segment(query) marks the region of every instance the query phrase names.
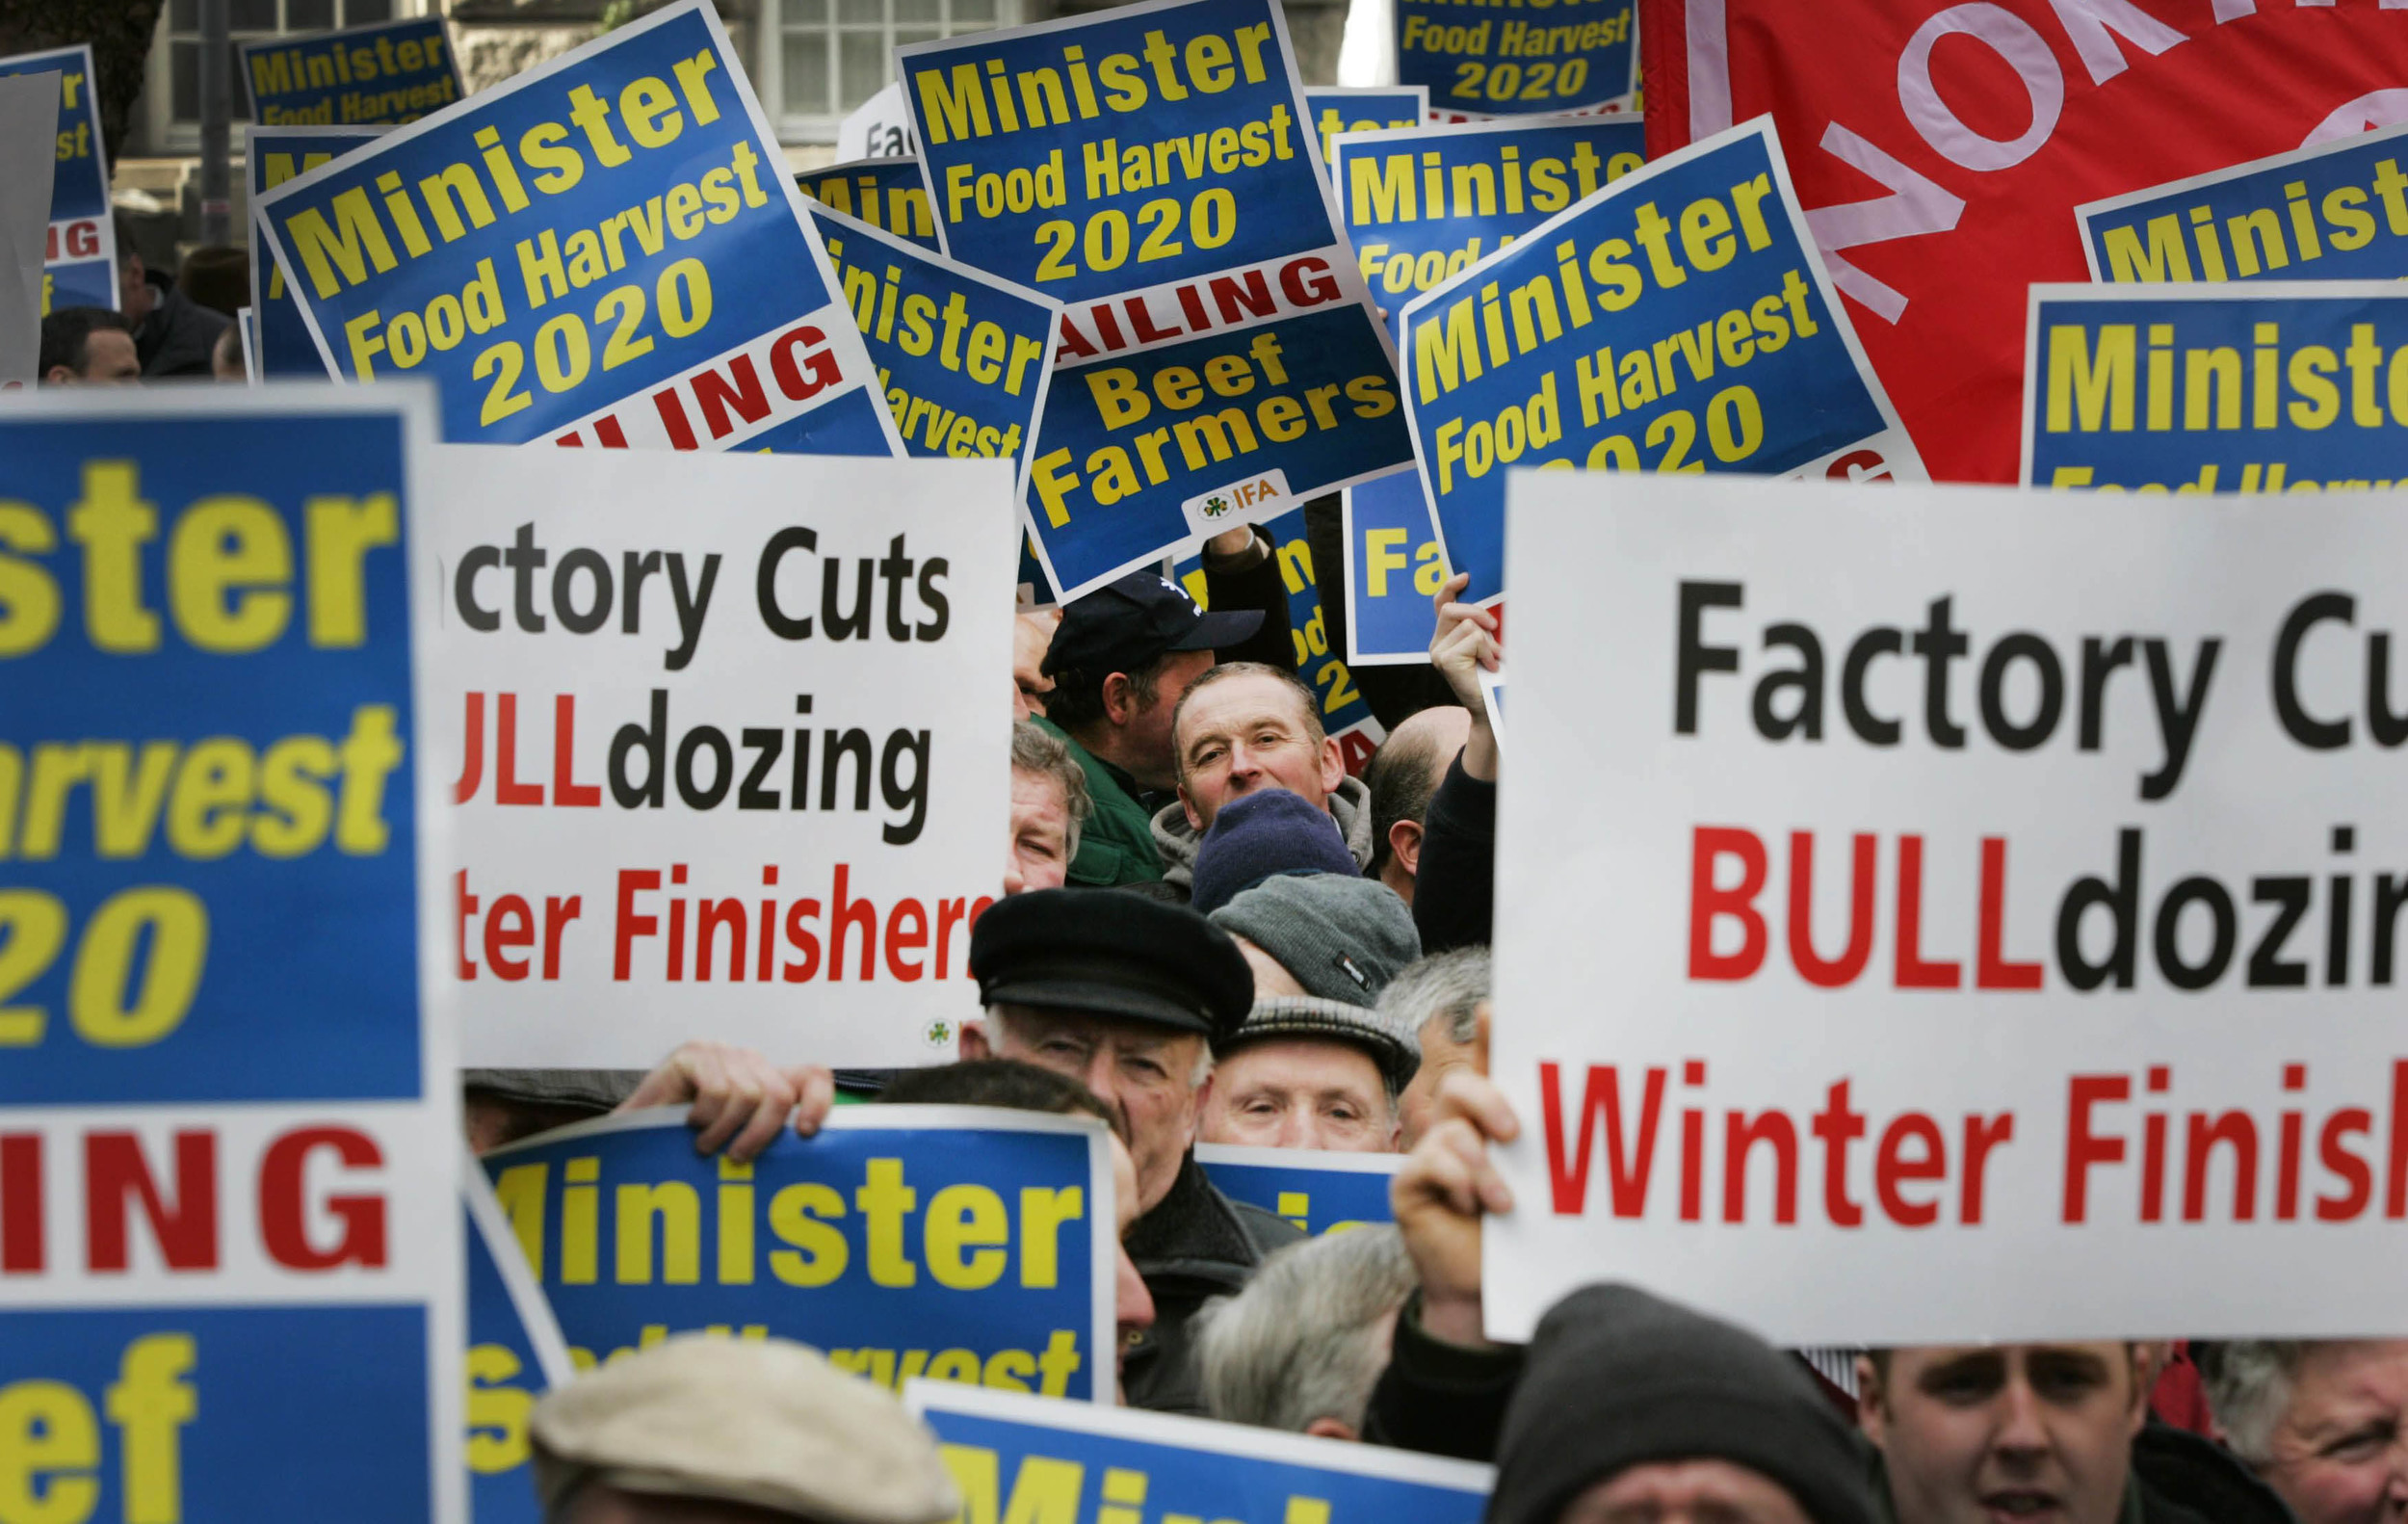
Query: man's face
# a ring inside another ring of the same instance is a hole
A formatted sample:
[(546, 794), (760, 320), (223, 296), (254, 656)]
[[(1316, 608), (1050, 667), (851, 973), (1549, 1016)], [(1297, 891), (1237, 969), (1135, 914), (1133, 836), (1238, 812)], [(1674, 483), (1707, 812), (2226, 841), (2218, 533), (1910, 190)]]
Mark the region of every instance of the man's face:
[(1892, 1352), (1885, 1375), (1871, 1359), (1860, 1361), (1860, 1418), (1868, 1437), (1882, 1451), (1898, 1524), (2115, 1524), (2130, 1471), (2131, 1443), (2146, 1417), (2142, 1362), (2134, 1347), (2119, 1343), (1982, 1347), (1912, 1347)]
[(980, 1053), (965, 1042), (964, 1057), (995, 1056), (1031, 1063), (1076, 1079), (1118, 1112), (1128, 1130), (1140, 1215), (1165, 1198), (1194, 1140), (1200, 1109), (1212, 1081), (1194, 1082), (1205, 1038), (1140, 1022), (1027, 1007), (998, 1007), (1002, 1019), (989, 1022)]
[(1194, 680), (1214, 665), (1214, 653), (1209, 651), (1174, 652), (1165, 656), (1157, 673), (1153, 703), (1137, 708), (1122, 721), (1122, 754), (1139, 762), (1129, 770), (1147, 788), (1172, 787), (1178, 778), (1173, 748), (1172, 723), (1177, 705)]
[(1809, 1524), (1808, 1516), (1785, 1487), (1761, 1474), (1724, 1459), (1700, 1459), (1636, 1464), (1592, 1485), (1575, 1498), (1558, 1516), (1557, 1524)]
[(1133, 1340), (1155, 1322), (1156, 1311), (1149, 1292), (1125, 1248), (1126, 1235), (1141, 1214), (1135, 1164), (1129, 1151), (1116, 1136), (1109, 1139), (1112, 1167), (1117, 1237), (1119, 1243), (1115, 1290), (1115, 1320), (1118, 1336), (1117, 1354), (1124, 1354)]
[(1044, 696), (1051, 692), (1055, 683), (1040, 670), (1055, 626), (1059, 621), (1060, 610), (1043, 610), (1015, 616), (1013, 631), (1014, 719), (1023, 720), (1045, 713)]
[(2269, 1438), (2262, 1474), (2304, 1524), (2399, 1524), (2408, 1517), (2408, 1340), (2322, 1342), (2308, 1347), (2292, 1385), (2291, 1399)]
[(128, 322), (138, 324), (149, 314), (155, 302), (155, 293), (147, 281), (144, 263), (139, 255), (128, 252), (121, 257), (118, 267), (119, 296), (119, 311)]
[(1226, 802), (1264, 788), (1285, 788), (1322, 809), (1345, 775), (1338, 745), (1325, 737), (1315, 743), (1302, 709), (1309, 699), (1284, 679), (1250, 674), (1218, 681), (1200, 691), (1180, 718), (1176, 739), (1181, 766), (1180, 794), (1191, 826), (1206, 829)]
[(1204, 1142), (1272, 1147), (1369, 1152), (1394, 1151), (1400, 1131), (1375, 1063), (1367, 1051), (1350, 1043), (1299, 1038), (1254, 1041), (1220, 1058), (1200, 1132)]
[(141, 365), (131, 334), (117, 329), (97, 328), (87, 334), (85, 363), (80, 371), (54, 365), (44, 380), (51, 384), (126, 384), (140, 381)]
[(1011, 774), (1009, 839), (1004, 884), (1005, 895), (1063, 886), (1068, 865), (1068, 813), (1060, 783), (1052, 776), (1014, 769)]
[(1445, 1012), (1426, 1022), (1419, 1033), (1423, 1058), (1414, 1077), (1400, 1097), (1399, 1108), (1402, 1129), (1401, 1147), (1412, 1148), (1431, 1121), (1438, 1088), (1448, 1074), (1463, 1069), (1485, 1077), (1487, 1070), (1488, 1006), (1483, 1000), (1477, 1009), (1477, 1027), (1472, 1042), (1455, 1042), (1452, 1036), (1453, 1021)]

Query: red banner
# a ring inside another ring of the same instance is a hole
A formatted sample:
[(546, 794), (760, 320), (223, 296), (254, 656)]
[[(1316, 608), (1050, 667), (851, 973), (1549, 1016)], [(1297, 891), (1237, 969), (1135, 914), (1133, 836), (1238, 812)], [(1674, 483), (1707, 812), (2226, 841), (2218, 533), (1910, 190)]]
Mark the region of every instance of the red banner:
[(2010, 482), (2015, 479), (2027, 284), (2088, 278), (2073, 211), (2076, 205), (2408, 118), (2408, 0), (1642, 0), (1641, 40), (1649, 154), (1653, 159), (1738, 121), (1771, 114), (1835, 285), (1852, 302), (1862, 341), (1936, 481)]

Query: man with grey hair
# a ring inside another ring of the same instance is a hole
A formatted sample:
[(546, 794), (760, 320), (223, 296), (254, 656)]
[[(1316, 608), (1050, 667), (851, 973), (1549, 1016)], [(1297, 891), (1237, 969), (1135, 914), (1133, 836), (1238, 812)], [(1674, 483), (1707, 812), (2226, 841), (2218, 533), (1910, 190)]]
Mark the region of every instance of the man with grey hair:
[(1490, 966), (1488, 948), (1477, 945), (1425, 956), (1402, 970), (1379, 996), (1379, 1012), (1418, 1037), (1422, 1057), (1420, 1066), (1399, 1101), (1404, 1149), (1413, 1147), (1431, 1122), (1439, 1085), (1449, 1074), (1463, 1070), (1484, 1077), (1488, 1071)]
[(1281, 1249), (1268, 1258), (1243, 1293), (1209, 1303), (1197, 1319), (1196, 1353), (1208, 1408), (1216, 1419), (1344, 1440), (1359, 1440), (1372, 1392), (1386, 1362), (1395, 1320), (1417, 1280), (1397, 1228), (1383, 1223), (1336, 1232)]
[(1202, 1113), (1200, 1137), (1212, 1143), (1355, 1152), (1393, 1152), (1399, 1149), (1398, 1097), (1421, 1060), (1412, 1033), (1365, 1006), (1313, 995), (1258, 995), (1243, 1027), (1220, 1047), (1214, 1083)]
[(2219, 1436), (2278, 1493), (2302, 1524), (2398, 1524), (2408, 1517), (2408, 1340), (2240, 1341), (2192, 1345)]
[(1409, 907), (1415, 896), (1426, 816), (1440, 784), (1468, 739), (1473, 720), (1460, 704), (1440, 704), (1415, 713), (1396, 726), (1380, 746), (1362, 775), (1372, 800), (1374, 854), (1365, 871), (1397, 892)]
[(1015, 722), (1012, 732), (1009, 839), (1004, 883), (1006, 896), (1032, 890), (1062, 886), (1079, 847), (1081, 831), (1093, 807), (1085, 774), (1062, 740), (1024, 719)]
[(768, 1524), (778, 1519), (825, 1524), (939, 1524), (957, 1515), (962, 1503), (932, 1435), (887, 1392), (833, 1369), (816, 1351), (782, 1340), (743, 1340), (694, 1333), (653, 1345), (585, 1373), (535, 1405), (528, 1423), (536, 1486), (546, 1524)]
[(1346, 772), (1339, 745), (1323, 730), (1317, 696), (1288, 670), (1257, 662), (1227, 662), (1211, 669), (1191, 683), (1171, 716), (1170, 740), (1179, 799), (1154, 814), (1150, 832), (1167, 882), (1183, 893), (1191, 889), (1200, 841), (1225, 804), (1258, 791), (1282, 788), (1330, 815), (1358, 869), (1370, 864), (1373, 854), (1371, 795), (1366, 785)]

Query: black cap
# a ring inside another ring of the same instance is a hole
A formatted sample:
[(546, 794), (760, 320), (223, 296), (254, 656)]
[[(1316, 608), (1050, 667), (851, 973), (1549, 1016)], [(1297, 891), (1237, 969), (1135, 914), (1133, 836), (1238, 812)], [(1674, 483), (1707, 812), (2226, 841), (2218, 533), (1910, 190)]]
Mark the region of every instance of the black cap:
[(1585, 1488), (1642, 1462), (1721, 1459), (1745, 1467), (1782, 1485), (1815, 1524), (1872, 1524), (1876, 1516), (1863, 1444), (1796, 1360), (1738, 1327), (1675, 1305), (1636, 1288), (1619, 1284), (1584, 1287), (1546, 1312), (1528, 1347), (1524, 1373), (1505, 1413), (1496, 1452), (1497, 1478), (1484, 1524), (1552, 1524)]
[(1265, 617), (1260, 609), (1209, 615), (1201, 610), (1180, 586), (1153, 571), (1133, 572), (1068, 604), (1051, 641), (1041, 670), (1045, 676), (1079, 671), (1097, 684), (1112, 672), (1137, 673), (1172, 652), (1207, 650), (1235, 644), (1256, 634)]
[(1112, 889), (1045, 889), (1002, 899), (984, 910), (973, 929), (969, 958), (983, 1005), (1013, 1004), (1119, 1017), (1204, 1035), (1216, 1049), (1243, 1026), (1252, 1003), (1252, 972), (1230, 935), (1191, 910)]

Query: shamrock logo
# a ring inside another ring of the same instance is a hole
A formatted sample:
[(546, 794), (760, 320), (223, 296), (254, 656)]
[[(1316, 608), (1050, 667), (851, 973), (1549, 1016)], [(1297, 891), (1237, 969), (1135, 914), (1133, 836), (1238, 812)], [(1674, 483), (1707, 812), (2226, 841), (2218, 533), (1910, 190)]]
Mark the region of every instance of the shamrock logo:
[(1225, 499), (1218, 495), (1214, 495), (1206, 500), (1202, 507), (1202, 513), (1209, 518), (1217, 518), (1229, 512), (1229, 506)]

